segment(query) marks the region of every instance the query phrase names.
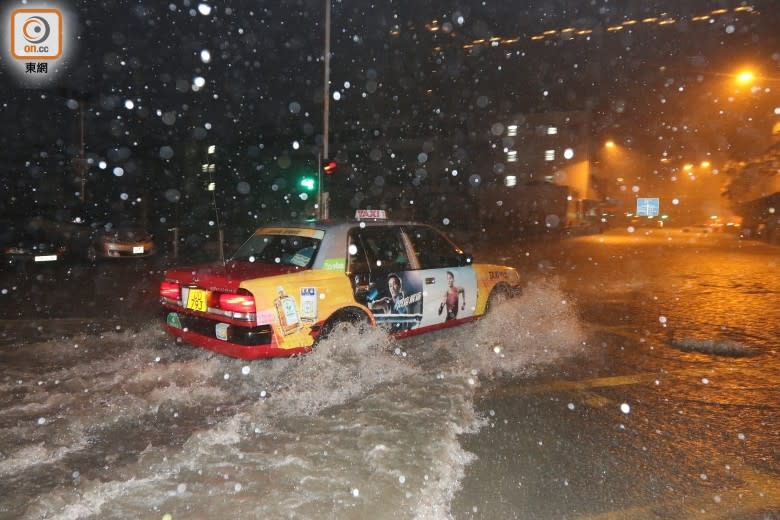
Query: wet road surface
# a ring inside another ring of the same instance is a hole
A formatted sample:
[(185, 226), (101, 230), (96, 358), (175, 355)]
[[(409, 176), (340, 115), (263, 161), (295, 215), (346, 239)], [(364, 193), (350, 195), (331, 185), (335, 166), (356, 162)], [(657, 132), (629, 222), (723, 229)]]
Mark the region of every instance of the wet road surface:
[(349, 331), (302, 359), (244, 363), (176, 344), (159, 331), (155, 299), (161, 267), (154, 262), (76, 267), (31, 281), (3, 277), (0, 309), (0, 518), (212, 518), (222, 516), (285, 518), (778, 518), (780, 507), (779, 363), (780, 305), (779, 248), (726, 235), (642, 230), (474, 249), (478, 260), (496, 259), (520, 268), (528, 283), (522, 296), (476, 323), (399, 342), (377, 331), (360, 337)]

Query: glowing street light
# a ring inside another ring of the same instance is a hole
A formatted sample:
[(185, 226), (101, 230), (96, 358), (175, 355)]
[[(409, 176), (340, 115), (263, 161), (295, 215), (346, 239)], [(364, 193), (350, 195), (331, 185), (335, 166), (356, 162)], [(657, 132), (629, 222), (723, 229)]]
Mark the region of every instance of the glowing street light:
[(751, 84), (755, 80), (755, 76), (753, 72), (749, 70), (744, 70), (739, 72), (736, 77), (736, 81), (740, 84), (746, 85)]

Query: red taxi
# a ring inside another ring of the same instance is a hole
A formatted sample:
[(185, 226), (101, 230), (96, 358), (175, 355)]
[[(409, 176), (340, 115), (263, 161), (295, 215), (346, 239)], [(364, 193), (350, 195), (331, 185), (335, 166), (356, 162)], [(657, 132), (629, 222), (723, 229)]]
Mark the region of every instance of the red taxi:
[(292, 355), (309, 351), (317, 341), (342, 323), (364, 322), (385, 327), (395, 336), (401, 337), (438, 329), (470, 321), (484, 314), (490, 305), (513, 296), (520, 291), (520, 276), (514, 268), (497, 265), (473, 263), (471, 255), (465, 253), (435, 228), (424, 224), (388, 221), (381, 210), (359, 210), (352, 222), (322, 222), (261, 227), (224, 263), (169, 269), (159, 287), (166, 331), (187, 343), (233, 357), (252, 359)]

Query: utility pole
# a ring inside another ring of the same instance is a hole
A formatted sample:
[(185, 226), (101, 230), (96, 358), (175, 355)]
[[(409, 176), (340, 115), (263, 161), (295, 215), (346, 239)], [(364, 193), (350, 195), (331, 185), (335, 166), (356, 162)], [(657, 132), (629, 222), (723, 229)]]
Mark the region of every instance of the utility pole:
[(325, 0), (325, 29), (324, 52), (324, 74), (323, 97), (323, 139), (322, 154), (318, 160), (318, 182), (317, 213), (318, 219), (328, 218), (329, 214), (328, 208), (322, 206), (327, 206), (329, 197), (327, 192), (323, 193), (322, 186), (322, 165), (323, 159), (327, 160), (329, 157), (329, 117), (330, 105), (329, 101), (330, 97), (329, 91), (330, 65), (331, 0)]

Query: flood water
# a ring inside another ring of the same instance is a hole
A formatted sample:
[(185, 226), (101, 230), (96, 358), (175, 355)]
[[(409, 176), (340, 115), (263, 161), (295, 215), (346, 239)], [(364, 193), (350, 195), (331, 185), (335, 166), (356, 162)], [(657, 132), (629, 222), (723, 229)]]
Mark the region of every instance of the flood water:
[[(611, 487), (598, 494), (560, 445), (576, 446), (568, 436), (595, 435), (579, 458), (590, 461), (605, 449), (596, 436), (600, 427), (621, 417), (618, 406), (642, 400), (653, 410), (633, 427), (639, 437), (667, 427), (671, 420), (661, 410), (670, 400), (693, 398), (687, 382), (671, 384), (688, 370), (739, 368), (730, 380), (710, 375), (705, 401), (723, 405), (762, 403), (757, 424), (719, 424), (717, 405), (705, 419), (716, 433), (694, 451), (702, 455), (732, 428), (760, 442), (775, 454), (762, 462), (751, 450), (738, 456), (776, 479), (778, 474), (778, 306), (777, 247), (686, 236), (623, 234), (568, 239), (562, 243), (519, 245), (505, 251), (505, 262), (520, 267), (528, 282), (522, 295), (483, 320), (457, 328), (399, 341), (378, 330), (359, 335), (353, 330), (330, 338), (311, 354), (296, 358), (251, 362), (229, 359), (173, 342), (154, 320), (123, 327), (4, 344), (0, 351), (0, 518), (449, 518), (555, 518), (607, 512), (659, 499), (675, 500), (675, 490), (624, 496), (620, 476), (630, 475), (635, 458), (617, 453)], [(637, 381), (652, 388), (661, 378), (665, 394), (653, 394), (644, 387), (630, 385), (621, 396), (612, 388), (581, 401), (561, 382), (649, 373), (662, 375)], [(538, 412), (554, 399), (559, 415)], [(772, 513), (773, 494), (756, 511)], [(657, 469), (660, 480), (674, 475), (673, 467)], [(613, 416), (599, 417), (611, 404), (616, 403)], [(682, 427), (671, 443), (688, 435)], [(713, 471), (707, 484), (719, 481)]]

